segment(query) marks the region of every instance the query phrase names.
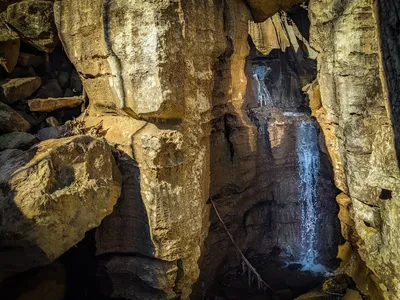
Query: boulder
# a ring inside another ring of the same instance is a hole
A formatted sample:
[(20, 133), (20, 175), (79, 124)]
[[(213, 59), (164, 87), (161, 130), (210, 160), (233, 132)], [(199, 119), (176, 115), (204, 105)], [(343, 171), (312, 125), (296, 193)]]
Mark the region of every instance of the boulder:
[[(174, 291), (178, 269), (177, 262), (170, 262), (142, 257), (122, 256), (116, 256), (108, 260), (100, 261), (98, 268), (97, 277), (101, 280), (104, 278), (111, 280), (113, 289), (111, 294), (106, 291), (101, 291), (105, 296), (124, 299), (152, 299), (156, 300), (171, 299), (175, 299), (177, 295)], [(142, 283), (146, 283), (151, 289), (146, 288)]]
[(6, 22), (12, 26), (21, 36), (22, 40), (32, 45), (38, 49), (49, 53), (53, 51), (59, 42), (56, 28), (54, 24), (53, 5), (53, 1), (31, 0), (28, 0), (13, 4), (7, 7), (6, 16)]
[(63, 96), (63, 91), (60, 85), (56, 79), (51, 79), (44, 85), (40, 88), (37, 94), (37, 97), (40, 98), (59, 98)]
[(329, 294), (337, 294), (344, 295), (348, 286), (351, 281), (348, 277), (347, 275), (337, 275), (326, 280), (323, 284), (322, 289), (324, 293)]
[(111, 213), (120, 194), (121, 184), (120, 174), (117, 168), (110, 148), (105, 141), (86, 136), (74, 136), (68, 138), (45, 141), (27, 151), (15, 150), (7, 150), (0, 153), (0, 187), (0, 217), (1, 221), (0, 232), (0, 280), (19, 272), (49, 264), (85, 237), (85, 232), (100, 225), (104, 217)]
[(40, 130), (39, 129), (38, 135), (37, 133), (39, 139), (42, 141), (52, 139), (57, 139), (64, 136), (67, 132), (68, 128), (67, 125), (60, 125), (62, 126), (57, 126), (47, 127)]
[(70, 87), (73, 92), (77, 94), (82, 94), (83, 88), (81, 80), (77, 71), (75, 70), (73, 70), (70, 77)]
[(81, 104), (83, 101), (83, 97), (77, 96), (75, 97), (54, 98), (40, 99), (33, 99), (28, 101), (28, 104), (32, 112), (33, 111), (50, 112), (61, 108), (74, 107)]
[(69, 88), (66, 88), (64, 92), (64, 97), (73, 97), (74, 95), (73, 91)]
[(36, 137), (28, 133), (22, 132), (13, 132), (11, 133), (5, 134), (0, 136), (0, 151), (8, 149), (17, 149), (26, 150), (28, 149), (32, 146), (38, 141)]
[(65, 71), (61, 71), (58, 76), (57, 79), (61, 87), (65, 88), (69, 87), (70, 79), (70, 75), (69, 73)]
[(12, 132), (17, 131), (26, 132), (30, 129), (30, 125), (28, 121), (27, 121), (17, 112), (11, 108), (7, 105), (0, 102), (0, 132)]
[(25, 78), (18, 78), (12, 79), (1, 85), (2, 91), (3, 89), (2, 101), (7, 104), (11, 104), (19, 100), (21, 100), (31, 95), (40, 87), (41, 83), (41, 79), (38, 77), (29, 77)]
[(19, 55), (18, 59), (18, 63), (20, 66), (27, 67), (38, 67), (44, 63), (44, 56), (40, 55), (35, 55), (33, 54), (20, 52)]
[(0, 65), (2, 65), (8, 73), (12, 72), (17, 63), (18, 56), (20, 45), (20, 39), (17, 33), (15, 33), (0, 17)]
[(347, 289), (345, 296), (341, 299), (344, 300), (362, 300), (363, 298), (358, 291), (350, 289)]
[(13, 71), (9, 74), (8, 74), (7, 78), (19, 78), (32, 77), (36, 77), (37, 75), (32, 67), (24, 67), (16, 66)]

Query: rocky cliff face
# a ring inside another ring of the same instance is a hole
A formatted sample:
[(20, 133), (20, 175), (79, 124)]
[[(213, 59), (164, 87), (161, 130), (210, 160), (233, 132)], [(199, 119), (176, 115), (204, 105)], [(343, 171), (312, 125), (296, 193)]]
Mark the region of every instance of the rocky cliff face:
[[(102, 120), (105, 128), (109, 129), (105, 137), (124, 153), (123, 164), (123, 195), (116, 210), (100, 227), (96, 238), (98, 243), (97, 254), (107, 259), (104, 277), (120, 278), (118, 265), (125, 261), (136, 265), (137, 269), (128, 269), (122, 283), (113, 282), (114, 289), (108, 296), (117, 297), (141, 298), (146, 297), (188, 298), (191, 292), (191, 286), (197, 279), (199, 270), (196, 262), (200, 255), (200, 248), (207, 232), (207, 204), (209, 185), (209, 125), (213, 86), (215, 75), (213, 71), (215, 62), (228, 45), (223, 32), (224, 4), (211, 1), (198, 5), (193, 1), (180, 2), (158, 1), (146, 3), (139, 1), (104, 1), (95, 0), (85, 2), (63, 1), (56, 3), (59, 32), (67, 53), (82, 77), (90, 102), (88, 122)], [(149, 264), (155, 265), (154, 277), (142, 276)], [(166, 284), (157, 284), (160, 279)]]
[[(85, 251), (88, 262), (79, 278), (90, 278), (91, 290), (82, 287), (78, 293), (116, 299), (201, 299), (221, 293), (227, 298), (247, 297), (248, 286), (237, 287), (240, 259), (208, 200), (213, 201), (237, 245), (283, 299), (293, 299), (297, 293), (314, 286), (318, 276), (297, 270), (303, 252), (304, 192), (305, 177), (316, 178), (313, 193), (319, 196), (312, 211), (324, 225), (313, 229), (313, 243), (319, 263), (334, 269), (337, 246), (340, 241), (338, 215), (345, 243), (339, 247), (340, 271), (352, 276), (360, 291), (374, 299), (395, 299), (400, 298), (397, 215), (399, 138), (398, 71), (398, 16), (387, 1), (358, 0), (348, 1), (311, 0), (308, 6), (294, 4), (300, 1), (214, 0), (203, 1), (73, 0), (7, 0), (0, 3), (0, 133), (0, 169), (0, 223), (2, 279), (35, 267), (48, 265), (61, 256), (54, 264), (5, 280), (0, 288), (14, 280), (34, 280), (30, 296), (50, 285), (55, 296), (63, 298), (64, 286), (45, 278), (50, 274), (65, 281), (64, 263), (68, 279), (74, 260)], [(301, 145), (313, 150), (318, 172), (301, 174)], [(306, 141), (299, 135), (304, 122), (313, 130)], [(94, 228), (75, 250), (67, 250), (83, 239), (85, 232)], [(31, 254), (20, 260), (21, 251)], [(82, 113), (78, 121), (66, 122)]]
[[(348, 2), (322, 1), (311, 1), (310, 8), (312, 46), (319, 52), (318, 59), (319, 68), (318, 77), (322, 105), (315, 113), (324, 131), (329, 151), (334, 165), (336, 186), (344, 193), (338, 197), (342, 212), (341, 216), (343, 234), (355, 252), (345, 260), (343, 267), (353, 274), (356, 281), (365, 291), (374, 294), (374, 299), (386, 298), (394, 299), (399, 297), (398, 282), (398, 252), (396, 248), (398, 241), (396, 192), (399, 185), (399, 177), (393, 128), (397, 131), (396, 96), (393, 95), (397, 68), (389, 67), (384, 77), (382, 71), (382, 55), (385, 67), (389, 65), (387, 53), (389, 45), (395, 45), (395, 40), (387, 40), (387, 20), (378, 26), (377, 20), (378, 16), (374, 1), (352, 1)], [(358, 254), (372, 272), (366, 278), (353, 269)], [(370, 282), (379, 282), (382, 290), (375, 292)], [(387, 10), (387, 1), (380, 1), (380, 12)], [(382, 39), (383, 54), (379, 46)], [(386, 90), (387, 81), (390, 87)], [(380, 27), (383, 32), (379, 34)]]

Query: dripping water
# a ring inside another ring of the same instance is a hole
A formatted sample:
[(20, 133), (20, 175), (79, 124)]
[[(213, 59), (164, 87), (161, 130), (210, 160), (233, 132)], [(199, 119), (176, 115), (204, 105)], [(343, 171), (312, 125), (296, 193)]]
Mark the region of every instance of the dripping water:
[(263, 106), (272, 107), (273, 103), (272, 98), (267, 86), (266, 85), (265, 80), (269, 74), (271, 70), (272, 69), (266, 66), (255, 66), (253, 69), (253, 76), (256, 93), (257, 99), (259, 106)]

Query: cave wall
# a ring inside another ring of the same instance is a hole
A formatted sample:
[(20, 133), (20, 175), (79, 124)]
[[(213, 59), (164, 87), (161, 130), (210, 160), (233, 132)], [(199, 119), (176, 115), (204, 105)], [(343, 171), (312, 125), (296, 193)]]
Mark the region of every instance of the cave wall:
[[(299, 198), (295, 145), (296, 120), (284, 115), (284, 110), (307, 112), (307, 102), (299, 90), (316, 76), (308, 67), (293, 70), (293, 61), (315, 59), (318, 51), (318, 80), (305, 88), (313, 114), (321, 126), (319, 137), (322, 169), (318, 193), (326, 195), (319, 209), (327, 212), (326, 222), (330, 225), (319, 229), (319, 247), (329, 253), (326, 259), (331, 260), (336, 243), (328, 244), (324, 241), (335, 239), (329, 226), (334, 226), (337, 206), (331, 203), (334, 192), (331, 176), (342, 193), (337, 197), (342, 234), (346, 241), (339, 249), (342, 270), (351, 275), (362, 291), (377, 299), (399, 299), (399, 255), (396, 249), (400, 236), (397, 224), (399, 183), (398, 162), (398, 95), (397, 90), (398, 56), (398, 16), (390, 1), (380, 0), (377, 5), (371, 0), (340, 1), (314, 0), (310, 1), (311, 41), (295, 10), (288, 11), (297, 27), (275, 12), (288, 8), (297, 1), (217, 0), (193, 1), (84, 0), (37, 1), (47, 7), (45, 18), (33, 17), (27, 20), (24, 15), (35, 14), (40, 10), (13, 10), (19, 21), (40, 22), (46, 33), (27, 32), (20, 40), (49, 53), (59, 43), (52, 19), (52, 5), (59, 37), (68, 56), (78, 71), (74, 76), (78, 83), (81, 78), (90, 106), (83, 116), (87, 126), (103, 125), (105, 139), (117, 149), (116, 160), (122, 175), (122, 193), (112, 213), (95, 231), (97, 285), (103, 296), (132, 299), (189, 298), (195, 282), (193, 298), (212, 286), (216, 276), (239, 265), (237, 253), (207, 202), (211, 197), (240, 248), (248, 254), (268, 255), (295, 242), (298, 235), (297, 205), (294, 200)], [(274, 109), (260, 108), (256, 100), (252, 78), (253, 65), (259, 63), (269, 65), (274, 71), (272, 91), (285, 90)], [(19, 34), (8, 34), (14, 30), (29, 30), (29, 25), (19, 29), (15, 24), (12, 30), (7, 24), (1, 46), (19, 48)], [(13, 51), (0, 52), (1, 57), (17, 59)], [(10, 4), (22, 1), (8, 0), (0, 4), (0, 11)], [(49, 63), (57, 65), (59, 59), (56, 52)], [(8, 68), (8, 59), (0, 61)], [(3, 12), (1, 17), (11, 18)]]
[[(300, 255), (300, 221), (301, 211), (298, 166), (298, 159), (296, 151), (296, 130), (299, 123), (307, 117), (308, 104), (301, 88), (315, 79), (316, 73), (316, 54), (293, 21), (282, 12), (262, 23), (246, 22), (234, 24), (236, 28), (241, 25), (240, 32), (244, 35), (232, 41), (232, 51), (220, 60), (223, 79), (216, 82), (212, 115), (210, 144), (211, 166), (211, 181), (210, 196), (236, 242), (248, 258), (273, 257), (270, 261), (297, 261)], [(216, 280), (231, 272), (235, 272), (240, 260), (236, 250), (227, 238), (226, 233), (220, 222), (212, 211), (210, 218), (211, 224), (199, 264), (201, 269), (200, 277), (195, 287), (194, 299), (207, 292), (213, 293), (212, 288)], [(321, 156), (318, 190), (320, 197), (318, 213), (326, 222), (326, 226), (319, 228), (317, 234), (320, 238), (318, 244), (320, 262), (331, 267), (335, 267), (338, 236), (337, 206), (335, 202), (335, 188), (333, 182), (332, 166), (325, 150), (324, 140), (321, 134), (320, 156)], [(253, 71), (258, 65), (270, 70), (268, 85), (274, 104), (264, 106), (257, 102), (257, 93), (253, 76)], [(233, 83), (240, 81), (234, 78), (247, 82), (247, 87), (242, 83), (240, 91)], [(235, 55), (237, 49), (248, 49), (241, 58)], [(236, 68), (238, 58), (245, 73), (241, 72)], [(241, 92), (236, 94), (232, 90)]]
[[(344, 255), (343, 268), (353, 276), (360, 288), (375, 299), (399, 299), (399, 253), (397, 247), (399, 239), (398, 222), (398, 203), (399, 173), (397, 162), (394, 137), (398, 124), (391, 121), (391, 115), (396, 116), (395, 98), (393, 96), (396, 67), (387, 69), (386, 77), (381, 75), (381, 54), (379, 36), (383, 40), (384, 62), (388, 65), (388, 57), (387, 48), (393, 37), (385, 42), (388, 24), (384, 21), (379, 25), (377, 21), (377, 13), (374, 1), (359, 0), (355, 1), (310, 1), (311, 37), (311, 44), (318, 52), (318, 79), (322, 106), (314, 111), (323, 129), (334, 168), (336, 185), (342, 192), (337, 199), (341, 207), (342, 232), (348, 243), (343, 246), (340, 253)], [(387, 98), (385, 77), (389, 81), (391, 101)], [(369, 270), (355, 270), (355, 265), (361, 266), (364, 261)], [(379, 1), (383, 12), (389, 6), (388, 1)], [(387, 15), (396, 19), (396, 13)], [(379, 28), (384, 32), (379, 35)]]
[(105, 296), (135, 299), (159, 299), (180, 297), (187, 300), (199, 272), (197, 261), (200, 255), (200, 248), (207, 233), (208, 221), (206, 202), (209, 194), (209, 127), (213, 88), (216, 75), (214, 71), (215, 63), (228, 47), (228, 42), (224, 35), (224, 17), (225, 5), (223, 1), (207, 1), (199, 3), (195, 1), (93, 1), (63, 1), (56, 2), (56, 21), (61, 39), (67, 53), (83, 80), (90, 104), (86, 120), (87, 124), (96, 124), (101, 120), (107, 131), (105, 138), (116, 146), (123, 154), (120, 165), (123, 178), (122, 196), (113, 214), (103, 222), (96, 234), (97, 255), (99, 260), (98, 273)]

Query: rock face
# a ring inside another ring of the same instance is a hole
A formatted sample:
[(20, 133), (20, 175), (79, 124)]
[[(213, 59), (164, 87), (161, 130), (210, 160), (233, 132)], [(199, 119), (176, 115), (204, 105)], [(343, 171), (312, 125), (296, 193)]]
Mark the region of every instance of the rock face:
[[(177, 276), (172, 290), (183, 299), (189, 298), (192, 284), (197, 280), (199, 269), (197, 263), (208, 226), (206, 215), (209, 183), (209, 120), (215, 76), (212, 70), (215, 62), (228, 45), (223, 30), (224, 5), (217, 5), (214, 1), (204, 2), (200, 6), (195, 1), (175, 2), (158, 1), (146, 2), (133, 0), (125, 1), (108, 1), (92, 0), (87, 2), (65, 1), (59, 3), (56, 15), (60, 35), (65, 49), (81, 77), (91, 104), (87, 119), (95, 124), (103, 119), (103, 127), (108, 129), (105, 137), (115, 144), (125, 155), (127, 170), (123, 171), (123, 186), (122, 197), (115, 211), (102, 225), (97, 234), (98, 256), (110, 256), (117, 251), (127, 256), (137, 253), (155, 261), (171, 262), (178, 267), (173, 269)], [(130, 228), (130, 234), (126, 235), (126, 228)], [(109, 272), (119, 272), (113, 268)]]
[[(19, 84), (14, 95), (9, 86), (0, 105), (0, 132), (5, 134), (0, 139), (0, 193), (0, 279), (31, 268), (48, 264), (80, 240), (86, 231), (95, 227), (96, 273), (100, 296), (131, 299), (189, 299), (195, 282), (193, 299), (200, 299), (208, 292), (219, 275), (237, 271), (240, 262), (223, 228), (206, 201), (211, 197), (240, 249), (264, 271), (265, 278), (273, 280), (282, 264), (269, 269), (268, 262), (296, 261), (302, 251), (300, 244), (302, 181), (297, 150), (299, 123), (316, 118), (321, 128), (316, 125), (314, 142), (319, 166), (317, 193), (321, 195), (315, 209), (326, 225), (316, 228), (318, 260), (334, 268), (338, 234), (338, 214), (345, 243), (339, 247), (341, 270), (352, 276), (361, 290), (375, 299), (400, 299), (400, 257), (396, 248), (400, 239), (398, 224), (399, 173), (398, 169), (400, 116), (398, 101), (398, 33), (398, 16), (385, 0), (380, 0), (375, 11), (374, 0), (335, 1), (315, 0), (310, 1), (311, 39), (310, 44), (304, 4), (284, 13), (296, 0), (167, 1), (113, 0), (59, 1), (5, 0), (0, 5), (5, 23), (0, 24), (0, 61), (9, 74), (3, 76), (20, 83), (40, 73), (42, 85), (37, 94)], [(55, 140), (65, 135), (68, 129), (64, 120), (78, 116), (64, 107), (82, 104), (83, 87), (90, 104), (82, 119), (117, 148), (117, 163), (121, 173), (121, 181), (109, 148), (105, 142), (87, 137), (77, 137)], [(64, 49), (75, 66), (76, 71), (58, 45), (53, 12)], [(35, 141), (25, 132), (30, 131), (45, 141), (25, 151), (8, 148), (28, 149)], [(284, 288), (302, 284), (283, 278)], [(268, 263), (263, 265), (258, 256), (267, 257)], [(336, 192), (333, 180), (340, 193), (334, 202)], [(314, 64), (318, 51), (318, 67)]]
[(5, 16), (6, 22), (12, 26), (21, 36), (22, 40), (45, 52), (52, 52), (57, 44), (58, 40), (57, 32), (54, 24), (53, 7), (53, 1), (39, 0), (26, 0), (8, 6)]
[(110, 148), (104, 141), (85, 136), (77, 136), (58, 140), (51, 140), (41, 143), (27, 151), (15, 150), (6, 150), (1, 153), (0, 192), (0, 216), (2, 221), (0, 229), (1, 243), (0, 263), (1, 267), (0, 280), (13, 274), (50, 263), (82, 239), (86, 231), (98, 226), (103, 218), (112, 212), (113, 208), (120, 193), (120, 174), (115, 164)]
[(28, 121), (27, 121), (17, 112), (5, 104), (4, 104), (0, 102), (0, 132), (8, 133), (9, 132), (19, 131), (26, 132), (30, 129), (30, 125)]
[[(354, 252), (344, 269), (350, 273), (364, 293), (373, 295), (373, 299), (396, 299), (400, 297), (399, 280), (400, 270), (398, 244), (400, 233), (398, 225), (398, 209), (400, 176), (397, 161), (393, 128), (398, 129), (398, 109), (395, 83), (398, 77), (398, 66), (388, 54), (388, 47), (398, 42), (392, 33), (388, 35), (388, 23), (399, 17), (393, 12), (389, 13), (387, 1), (381, 1), (381, 12), (386, 11), (385, 17), (381, 19), (381, 27), (377, 23), (377, 14), (374, 1), (364, 0), (342, 2), (332, 1), (310, 1), (311, 33), (312, 46), (319, 52), (318, 60), (319, 68), (318, 77), (322, 106), (315, 112), (328, 140), (327, 145), (334, 164), (336, 186), (345, 194), (340, 198), (342, 227), (344, 234)], [(354, 272), (355, 261), (364, 262), (371, 272)], [(382, 28), (381, 36), (384, 53), (380, 54), (378, 28)], [(382, 77), (381, 55), (383, 56), (387, 73)], [(378, 282), (379, 286), (373, 286), (372, 282)], [(341, 200), (348, 195), (348, 201)]]
[(4, 67), (7, 72), (12, 72), (17, 62), (20, 44), (20, 39), (17, 33), (14, 32), (4, 21), (0, 16), (0, 64)]
[[(309, 119), (306, 100), (301, 91), (302, 87), (316, 76), (315, 52), (311, 49), (293, 21), (285, 13), (281, 13), (260, 24), (235, 21), (235, 29), (232, 33), (232, 51), (227, 53), (220, 61), (217, 69), (222, 75), (215, 88), (211, 141), (211, 187), (210, 194), (228, 228), (241, 248), (254, 263), (260, 272), (265, 271), (266, 280), (287, 282), (286, 286), (297, 285), (284, 277), (277, 279), (284, 271), (276, 271), (283, 268), (282, 260), (289, 261), (299, 260), (301, 249), (300, 235), (301, 219), (301, 181), (298, 169), (298, 156), (296, 148), (298, 126), (305, 120)], [(318, 214), (330, 225), (317, 229), (318, 240), (319, 262), (329, 266), (335, 266), (337, 238), (339, 225), (336, 218), (335, 189), (333, 183), (330, 163), (321, 142), (318, 182)], [(200, 263), (202, 270), (195, 292), (198, 297), (216, 281), (215, 275), (238, 271), (234, 268), (239, 264), (235, 250), (227, 238), (219, 220), (211, 213), (211, 226)], [(261, 256), (270, 259), (264, 266), (257, 258)], [(246, 34), (247, 30), (250, 34), (251, 41), (249, 46)], [(274, 271), (271, 266), (280, 263)], [(296, 281), (301, 281), (297, 274)], [(247, 81), (247, 85), (239, 84)], [(311, 278), (309, 274), (302, 275)]]

